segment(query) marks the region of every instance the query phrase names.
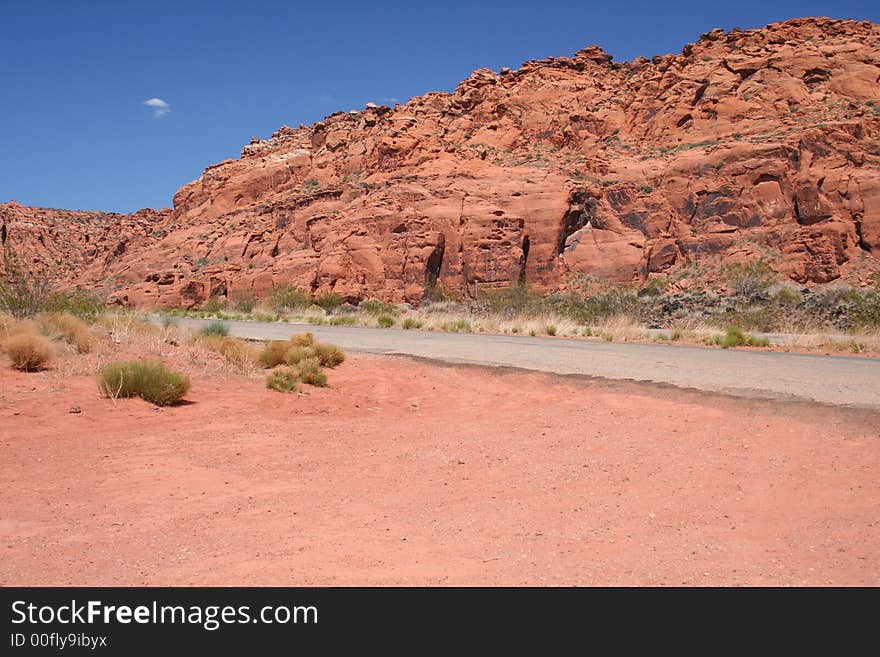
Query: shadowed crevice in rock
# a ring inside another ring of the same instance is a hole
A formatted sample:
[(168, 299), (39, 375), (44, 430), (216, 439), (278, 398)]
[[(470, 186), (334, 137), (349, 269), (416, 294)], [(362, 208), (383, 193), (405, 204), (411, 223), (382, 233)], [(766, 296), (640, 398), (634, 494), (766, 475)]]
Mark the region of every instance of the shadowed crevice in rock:
[(520, 270), (519, 283), (526, 283), (528, 258), (530, 249), (530, 238), (527, 233), (523, 238), (521, 249), (522, 249), (522, 256)]
[(425, 272), (425, 279), (426, 289), (433, 288), (438, 282), (442, 268), (445, 249), (445, 234), (440, 234), (437, 246), (433, 250), (427, 260)]

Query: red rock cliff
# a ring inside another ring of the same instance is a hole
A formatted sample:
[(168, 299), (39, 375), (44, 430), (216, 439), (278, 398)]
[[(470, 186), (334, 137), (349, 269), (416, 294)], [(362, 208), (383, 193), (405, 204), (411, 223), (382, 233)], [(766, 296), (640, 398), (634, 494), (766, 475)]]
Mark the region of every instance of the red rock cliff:
[[(880, 265), (880, 25), (820, 18), (793, 20), (750, 31), (709, 32), (678, 54), (619, 63), (594, 46), (570, 57), (528, 62), (518, 70), (477, 70), (452, 93), (430, 93), (393, 108), (370, 106), (361, 111), (335, 114), (312, 126), (280, 129), (268, 140), (253, 139), (238, 159), (221, 162), (176, 192), (173, 211), (123, 220), (117, 247), (105, 232), (106, 219), (59, 212), (52, 219), (55, 233), (40, 232), (47, 252), (76, 252), (66, 276), (70, 283), (104, 286), (125, 302), (168, 305), (198, 303), (211, 295), (264, 290), (287, 281), (317, 292), (333, 290), (352, 300), (368, 297), (417, 302), (434, 281), (466, 296), (523, 279), (547, 289), (562, 286), (570, 274), (588, 274), (628, 282), (714, 255), (733, 260), (764, 258), (782, 275), (800, 283), (861, 282)], [(73, 220), (93, 223), (104, 231), (100, 248), (59, 239)], [(21, 216), (7, 206), (1, 216)]]

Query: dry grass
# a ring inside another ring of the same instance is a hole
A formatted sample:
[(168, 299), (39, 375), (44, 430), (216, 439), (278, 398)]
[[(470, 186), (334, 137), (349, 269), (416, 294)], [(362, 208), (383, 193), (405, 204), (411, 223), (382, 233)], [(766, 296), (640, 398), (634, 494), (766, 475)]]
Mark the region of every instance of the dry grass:
[(55, 356), (55, 348), (49, 339), (35, 332), (17, 332), (5, 340), (3, 344), (3, 351), (10, 357), (14, 368), (22, 371), (31, 372), (45, 369)]
[(782, 345), (783, 349), (801, 349), (805, 350), (859, 354), (860, 353), (880, 353), (880, 332), (859, 332), (843, 335), (817, 332), (788, 336)]
[(213, 334), (197, 333), (190, 338), (189, 345), (218, 354), (236, 369), (242, 372), (247, 373), (254, 371), (259, 363), (260, 349), (255, 345), (231, 337)]
[(591, 327), (592, 333), (606, 340), (611, 337), (615, 341), (642, 341), (648, 339), (648, 334), (644, 326), (636, 322), (630, 317), (623, 315), (617, 315), (602, 321)]
[(51, 312), (37, 315), (37, 321), (40, 325), (44, 333), (57, 336), (75, 348), (77, 352), (82, 354), (92, 352), (95, 341), (90, 328), (84, 321), (66, 312)]

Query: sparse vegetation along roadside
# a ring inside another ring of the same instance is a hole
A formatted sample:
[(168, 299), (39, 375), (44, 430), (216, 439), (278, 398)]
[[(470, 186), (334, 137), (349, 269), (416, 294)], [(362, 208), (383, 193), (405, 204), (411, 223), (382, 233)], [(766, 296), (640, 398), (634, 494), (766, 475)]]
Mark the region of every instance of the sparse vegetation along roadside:
[[(320, 387), (327, 386), (327, 377), (322, 368), (333, 368), (344, 362), (346, 357), (344, 351), (336, 345), (317, 342), (311, 332), (294, 335), (287, 341), (268, 341), (257, 359), (263, 366), (272, 370), (267, 374), (267, 388), (285, 392), (295, 392), (299, 390), (299, 383)], [(292, 385), (290, 381), (295, 381), (297, 385)]]
[[(477, 299), (460, 300), (438, 285), (431, 287), (419, 307), (368, 299), (355, 306), (328, 292), (311, 298), (306, 291), (284, 287), (268, 295), (268, 299), (289, 298), (295, 307), (280, 311), (281, 303), (246, 315), (221, 312), (212, 314), (197, 310), (174, 312), (199, 317), (311, 323), (315, 325), (401, 327), (407, 330), (502, 333), (513, 335), (579, 337), (625, 341), (662, 341), (721, 346), (713, 337), (733, 325), (750, 334), (767, 331), (791, 335), (784, 348), (876, 353), (880, 342), (880, 290), (873, 286), (859, 288), (838, 286), (810, 289), (779, 281), (769, 264), (761, 259), (747, 263), (726, 264), (721, 260), (689, 265), (668, 276), (655, 276), (640, 284), (616, 285), (584, 276), (571, 278), (565, 293), (542, 293), (524, 284), (479, 293)], [(750, 346), (762, 346), (764, 341), (755, 338)]]

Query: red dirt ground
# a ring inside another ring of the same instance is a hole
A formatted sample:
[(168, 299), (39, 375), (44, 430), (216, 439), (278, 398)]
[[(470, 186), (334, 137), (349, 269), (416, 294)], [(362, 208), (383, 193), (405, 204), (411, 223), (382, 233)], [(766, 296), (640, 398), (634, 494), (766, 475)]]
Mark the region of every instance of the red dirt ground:
[(436, 365), (399, 359), (355, 356), (330, 374), (331, 387), (290, 396), (266, 390), (261, 377), (196, 377), (186, 405), (159, 410), (138, 399), (111, 401), (99, 398), (94, 380), (86, 376), (18, 373), (0, 363), (0, 551), (0, 585), (520, 585), (880, 585), (880, 419), (877, 414), (803, 405), (736, 399), (665, 388)]

